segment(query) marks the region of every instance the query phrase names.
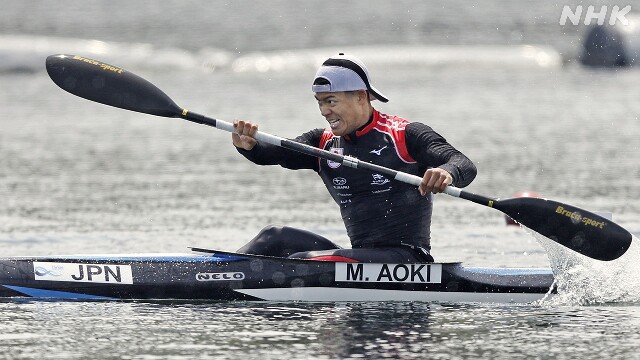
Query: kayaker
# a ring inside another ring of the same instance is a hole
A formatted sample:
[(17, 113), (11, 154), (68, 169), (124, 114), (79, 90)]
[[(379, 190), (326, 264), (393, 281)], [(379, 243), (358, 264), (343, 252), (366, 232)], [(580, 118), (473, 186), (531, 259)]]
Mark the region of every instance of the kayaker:
[(236, 132), (231, 135), (233, 143), (241, 154), (254, 163), (262, 165), (278, 165), (290, 169), (311, 169), (318, 173), (333, 198), (338, 205), (352, 245), (351, 249), (342, 248), (322, 236), (303, 230), (287, 227), (268, 226), (237, 252), (286, 257), (323, 259), (332, 260), (346, 258), (364, 262), (418, 262), (433, 261), (430, 251), (430, 230), (432, 210), (432, 194), (442, 192), (449, 185), (465, 187), (475, 178), (477, 170), (470, 160), (427, 125), (380, 113), (372, 106), (371, 101), (376, 100), (387, 103), (388, 99), (372, 85), (368, 70), (361, 60), (341, 53), (326, 60), (317, 71), (312, 86), (321, 113), (329, 123), (329, 129), (315, 129), (294, 138), (299, 142), (422, 177), (419, 188), (389, 179), (382, 175), (355, 169), (327, 160), (321, 160), (276, 146), (257, 142), (254, 136), (258, 129), (256, 123), (240, 120), (233, 121)]

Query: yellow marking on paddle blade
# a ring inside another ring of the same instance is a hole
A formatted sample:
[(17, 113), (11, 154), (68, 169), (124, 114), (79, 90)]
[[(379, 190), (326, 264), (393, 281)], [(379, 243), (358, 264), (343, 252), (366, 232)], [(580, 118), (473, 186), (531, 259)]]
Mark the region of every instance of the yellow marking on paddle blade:
[(188, 110), (187, 109), (183, 109), (182, 112), (182, 116), (186, 116), (188, 112)]
[(490, 207), (493, 207), (494, 202), (492, 201), (494, 200), (490, 200), (488, 203), (489, 208)]

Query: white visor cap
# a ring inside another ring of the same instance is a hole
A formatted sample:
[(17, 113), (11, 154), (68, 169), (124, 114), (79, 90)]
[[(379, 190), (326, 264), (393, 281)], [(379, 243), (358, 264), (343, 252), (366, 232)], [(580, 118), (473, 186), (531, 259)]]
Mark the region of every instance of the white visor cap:
[[(371, 100), (378, 100), (382, 102), (388, 102), (388, 98), (371, 85), (370, 77), (367, 69), (363, 62), (354, 56), (350, 56), (340, 53), (339, 55), (327, 59), (318, 70), (314, 78), (314, 82), (312, 86), (313, 93), (332, 92), (340, 92), (360, 90), (367, 90)], [(320, 78), (327, 81), (319, 81)]]

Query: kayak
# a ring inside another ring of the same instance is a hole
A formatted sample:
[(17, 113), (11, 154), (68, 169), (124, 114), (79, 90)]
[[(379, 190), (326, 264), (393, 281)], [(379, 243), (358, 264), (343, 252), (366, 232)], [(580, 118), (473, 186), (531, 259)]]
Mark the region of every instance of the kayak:
[(73, 300), (226, 301), (307, 301), (318, 302), (363, 301), (413, 301), (459, 303), (479, 302), (502, 303), (529, 303), (554, 295), (556, 290), (551, 269), (499, 268), (466, 267), (459, 263), (369, 263), (294, 259), (242, 254), (195, 248), (193, 253), (175, 254), (91, 255), (21, 257), (0, 258), (0, 297)]

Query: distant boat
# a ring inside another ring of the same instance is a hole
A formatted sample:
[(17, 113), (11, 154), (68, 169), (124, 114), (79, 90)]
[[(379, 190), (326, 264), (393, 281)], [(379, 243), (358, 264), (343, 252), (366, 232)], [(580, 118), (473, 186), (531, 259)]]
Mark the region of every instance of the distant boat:
[(630, 66), (634, 66), (638, 64), (638, 56), (640, 53), (640, 17), (634, 16), (628, 16), (628, 24), (626, 25), (618, 22), (614, 25), (606, 24), (593, 26), (587, 31), (579, 61), (584, 65), (593, 67), (610, 68)]

